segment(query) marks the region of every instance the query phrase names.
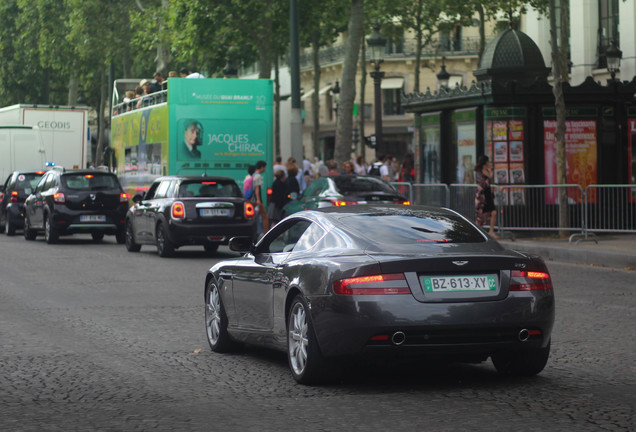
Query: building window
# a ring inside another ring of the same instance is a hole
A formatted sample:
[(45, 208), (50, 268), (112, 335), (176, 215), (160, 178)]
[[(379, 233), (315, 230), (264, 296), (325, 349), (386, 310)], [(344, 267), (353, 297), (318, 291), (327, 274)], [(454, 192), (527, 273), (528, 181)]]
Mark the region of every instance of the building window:
[(404, 114), (404, 109), (401, 105), (400, 101), (400, 97), (402, 90), (401, 88), (399, 89), (394, 89), (384, 90), (382, 95), (383, 99), (384, 111), (384, 115), (400, 115)]
[(462, 26), (460, 23), (456, 23), (447, 31), (440, 32), (440, 47), (442, 51), (448, 51), (453, 52), (462, 50)]
[(606, 62), (605, 53), (613, 41), (620, 47), (619, 29), (619, 0), (599, 0), (599, 25), (598, 32), (599, 54), (599, 61), (598, 68), (604, 68), (607, 66)]

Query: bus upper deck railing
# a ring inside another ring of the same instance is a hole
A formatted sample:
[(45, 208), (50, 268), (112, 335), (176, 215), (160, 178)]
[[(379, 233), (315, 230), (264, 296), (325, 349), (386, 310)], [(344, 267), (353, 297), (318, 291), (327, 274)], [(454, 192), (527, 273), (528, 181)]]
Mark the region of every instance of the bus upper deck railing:
[[(636, 185), (590, 185), (583, 189), (579, 184), (564, 185), (493, 185), (497, 215), (497, 228), (500, 233), (516, 231), (571, 231), (570, 241), (576, 238), (596, 240), (594, 233), (608, 232), (619, 233), (636, 233)], [(408, 196), (413, 204), (431, 205), (451, 208), (471, 220), (475, 220), (475, 210), (474, 201), (477, 188), (477, 184), (425, 184), (393, 183), (401, 192)], [(567, 206), (565, 226), (560, 222), (559, 205), (559, 194), (563, 194)]]
[(132, 99), (127, 102), (122, 102), (113, 106), (113, 110), (112, 115), (114, 116), (146, 107), (156, 105), (167, 102), (167, 96), (168, 98), (167, 90), (160, 91)]

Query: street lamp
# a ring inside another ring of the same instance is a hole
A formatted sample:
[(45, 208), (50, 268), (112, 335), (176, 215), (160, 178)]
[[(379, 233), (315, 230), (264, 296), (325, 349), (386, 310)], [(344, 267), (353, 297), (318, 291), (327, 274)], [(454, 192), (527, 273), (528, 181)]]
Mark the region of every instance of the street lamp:
[(437, 79), (439, 83), (440, 89), (443, 88), (447, 88), (449, 83), (450, 78), (450, 74), (446, 71), (445, 60), (444, 56), (443, 58), (442, 56), (442, 61), (441, 70), (440, 72), (436, 74)]
[(380, 65), (384, 59), (386, 39), (381, 36), (379, 24), (375, 24), (373, 34), (366, 40), (369, 47), (370, 55), (370, 60), (374, 67), (374, 71), (369, 74), (374, 81), (375, 126), (376, 146), (376, 154), (380, 155), (384, 155), (384, 150), (382, 135), (382, 104), (381, 83), (385, 73), (380, 71)]
[(605, 54), (607, 63), (607, 69), (611, 76), (611, 80), (614, 81), (616, 74), (620, 69), (620, 64), (622, 56), (622, 51), (616, 46), (616, 42), (612, 40), (610, 47), (606, 50)]

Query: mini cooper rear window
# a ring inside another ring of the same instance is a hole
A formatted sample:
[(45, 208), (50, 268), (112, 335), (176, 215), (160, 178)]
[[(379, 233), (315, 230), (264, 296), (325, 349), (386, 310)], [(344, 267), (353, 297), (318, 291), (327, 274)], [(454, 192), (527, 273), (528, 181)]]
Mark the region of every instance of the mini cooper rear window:
[(337, 186), (338, 191), (342, 194), (348, 194), (364, 192), (381, 192), (393, 194), (397, 192), (388, 184), (378, 179), (371, 177), (347, 176), (340, 176), (333, 179)]
[(437, 213), (421, 212), (411, 212), (403, 214), (361, 214), (341, 219), (344, 224), (352, 231), (369, 238), (373, 243), (397, 245), (460, 243), (471, 243), (484, 242), (485, 238), (479, 231), (461, 217)]
[(96, 173), (94, 174), (80, 173), (66, 174), (61, 177), (62, 185), (69, 189), (80, 190), (96, 190), (115, 189), (119, 189), (119, 184), (115, 176), (107, 174)]
[(235, 182), (232, 180), (227, 180), (202, 180), (183, 182), (179, 188), (178, 196), (182, 198), (186, 197), (243, 197), (242, 192)]

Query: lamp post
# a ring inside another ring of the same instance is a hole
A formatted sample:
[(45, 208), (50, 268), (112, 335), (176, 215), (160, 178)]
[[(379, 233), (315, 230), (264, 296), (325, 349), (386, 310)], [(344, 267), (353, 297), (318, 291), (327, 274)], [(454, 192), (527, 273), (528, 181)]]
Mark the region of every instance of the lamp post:
[[(335, 105), (333, 109), (335, 113), (335, 128), (334, 143), (337, 138), (338, 132), (338, 120), (339, 100), (340, 86), (337, 80), (331, 90), (333, 97)], [(324, 157), (326, 158), (327, 150), (326, 143), (326, 139), (325, 142), (323, 152)]]
[(380, 33), (380, 26), (376, 23), (372, 35), (366, 40), (369, 47), (370, 55), (370, 60), (374, 66), (374, 70), (370, 74), (374, 81), (374, 94), (375, 116), (376, 155), (384, 155), (385, 151), (383, 143), (382, 122), (382, 105), (381, 82), (386, 73), (380, 71), (380, 65), (384, 59), (386, 40)]
[(445, 60), (444, 56), (443, 58), (442, 56), (442, 61), (441, 70), (436, 75), (440, 88), (440, 89), (445, 88), (447, 88), (449, 83), (450, 78), (450, 74), (446, 71)]
[(611, 76), (611, 81), (615, 80), (616, 73), (620, 70), (620, 64), (622, 56), (622, 51), (616, 46), (616, 42), (612, 40), (610, 47), (606, 50), (605, 54), (607, 63), (607, 69)]

